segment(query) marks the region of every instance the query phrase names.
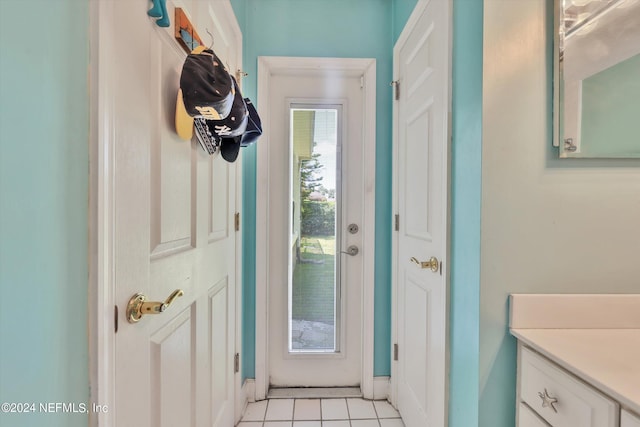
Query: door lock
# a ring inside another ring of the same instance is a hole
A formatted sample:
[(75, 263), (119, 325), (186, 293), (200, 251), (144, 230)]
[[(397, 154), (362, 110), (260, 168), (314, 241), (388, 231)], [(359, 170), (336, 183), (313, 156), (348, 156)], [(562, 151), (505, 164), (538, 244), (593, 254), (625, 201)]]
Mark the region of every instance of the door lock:
[(141, 319), (143, 315), (152, 314), (159, 314), (165, 311), (172, 303), (176, 298), (184, 295), (183, 290), (177, 289), (163, 302), (152, 302), (146, 301), (146, 296), (140, 293), (138, 293), (132, 296), (128, 303), (126, 313), (126, 317), (129, 323), (136, 323)]
[(347, 229), (348, 229), (349, 233), (354, 234), (356, 234), (359, 230), (359, 228), (357, 224), (353, 223), (349, 225)]

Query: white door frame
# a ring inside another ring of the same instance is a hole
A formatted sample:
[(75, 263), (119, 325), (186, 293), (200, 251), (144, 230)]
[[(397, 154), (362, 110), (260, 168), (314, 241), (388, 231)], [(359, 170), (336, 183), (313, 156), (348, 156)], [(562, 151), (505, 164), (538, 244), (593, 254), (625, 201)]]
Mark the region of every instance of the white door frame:
[(90, 398), (91, 402), (107, 406), (111, 411), (89, 415), (89, 426), (115, 425), (114, 407), (115, 401), (115, 337), (113, 332), (115, 326), (114, 305), (113, 258), (114, 185), (113, 160), (114, 145), (111, 137), (113, 130), (113, 99), (109, 95), (111, 91), (109, 74), (110, 70), (109, 63), (113, 50), (105, 23), (109, 21), (111, 11), (110, 2), (90, 2), (90, 47), (91, 53), (90, 72), (91, 76), (90, 99), (90, 126), (89, 249), (89, 340)]
[[(391, 292), (392, 300), (392, 343), (398, 343), (398, 265), (397, 261), (399, 232), (394, 231), (392, 238), (392, 288)], [(430, 0), (418, 0), (416, 5), (394, 47), (393, 54), (393, 70), (394, 82), (397, 81), (399, 72), (398, 61), (400, 48), (407, 40), (418, 20), (424, 12), (428, 5)], [(452, 42), (451, 30), (452, 26), (452, 20), (451, 2), (447, 0), (449, 4), (448, 10), (449, 20), (447, 25), (448, 33), (447, 37), (449, 54), (448, 65), (448, 94), (447, 103), (449, 122), (447, 128), (447, 144), (446, 151), (448, 160), (450, 163), (451, 141), (451, 64)], [(443, 181), (445, 185), (447, 196), (447, 202), (445, 219), (447, 260), (450, 264), (450, 224), (448, 216), (450, 209), (450, 198), (449, 194), (450, 182), (450, 167), (448, 162), (443, 168)], [(447, 342), (445, 348), (446, 371), (449, 371), (449, 335), (450, 291), (450, 267), (446, 265), (442, 267), (445, 277), (445, 282), (447, 290), (446, 301), (446, 317), (447, 321), (446, 330)], [(397, 172), (399, 159), (398, 140), (399, 131), (398, 109), (397, 102), (393, 103), (393, 166), (392, 170)], [(397, 378), (398, 362), (394, 360), (393, 344), (391, 348), (391, 368), (390, 391), (389, 401), (397, 408), (398, 385)], [(399, 183), (398, 176), (394, 171), (392, 189), (393, 193), (392, 201), (394, 215), (399, 209)], [(448, 396), (448, 375), (442, 395)], [(444, 401), (449, 401), (447, 396)]]
[[(375, 249), (375, 164), (376, 130), (375, 114), (376, 108), (376, 59), (279, 57), (258, 57), (258, 107), (266, 105), (270, 89), (270, 78), (273, 73), (285, 71), (299, 75), (333, 72), (359, 72), (363, 77), (364, 119), (363, 139), (364, 155), (364, 180), (365, 192), (363, 210), (363, 247)], [(256, 220), (256, 297), (255, 400), (266, 399), (269, 385), (268, 336), (269, 313), (268, 308), (269, 282), (268, 266), (269, 220), (268, 216), (269, 190), (269, 157), (270, 153), (269, 132), (270, 119), (268, 108), (259, 108), (265, 130), (257, 147)], [(362, 366), (361, 389), (365, 398), (373, 398), (373, 366), (374, 282), (375, 250), (365, 250), (363, 254)]]
[[(105, 25), (111, 15), (112, 2), (92, 2), (89, 7), (91, 61), (89, 65), (90, 84), (89, 191), (89, 233), (88, 254), (89, 270), (88, 287), (89, 291), (88, 308), (90, 402), (107, 407), (107, 411), (89, 414), (89, 427), (115, 425), (115, 347), (115, 285), (113, 277), (114, 196), (114, 176), (113, 105), (109, 75), (113, 62), (114, 49), (109, 34), (113, 29)], [(242, 278), (241, 251), (241, 235), (239, 231), (236, 235), (236, 330), (230, 332), (237, 352), (241, 354), (241, 282)], [(235, 416), (237, 422), (246, 403), (242, 391), (241, 376), (239, 372), (235, 374), (234, 386), (236, 399)], [(242, 45), (241, 31), (229, 0), (216, 3), (217, 8), (230, 19)], [(236, 169), (236, 210), (241, 213), (242, 188), (241, 184), (242, 162), (238, 162)], [(242, 55), (238, 55), (238, 63), (241, 68)], [(120, 305), (119, 310), (126, 309)]]

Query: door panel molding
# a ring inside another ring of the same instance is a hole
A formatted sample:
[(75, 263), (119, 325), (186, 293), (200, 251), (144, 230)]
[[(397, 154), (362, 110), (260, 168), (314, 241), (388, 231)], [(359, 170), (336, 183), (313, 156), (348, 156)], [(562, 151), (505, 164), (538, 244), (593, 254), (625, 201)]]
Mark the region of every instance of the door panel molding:
[[(376, 139), (375, 114), (376, 78), (375, 59), (315, 58), (291, 57), (258, 57), (258, 103), (265, 129), (269, 129), (270, 118), (269, 111), (265, 106), (269, 97), (271, 75), (275, 73), (287, 73), (295, 75), (308, 75), (320, 72), (339, 72), (343, 75), (363, 76), (364, 120), (363, 138), (364, 142), (364, 195), (362, 232), (363, 236), (363, 263), (362, 362), (361, 389), (365, 397), (373, 399), (374, 389), (373, 364), (374, 312), (375, 214), (375, 153)], [(269, 388), (268, 374), (268, 335), (269, 315), (268, 311), (269, 269), (267, 256), (269, 240), (269, 154), (269, 130), (262, 135), (262, 141), (257, 148), (257, 165), (256, 212), (260, 213), (256, 216), (256, 333), (255, 400), (265, 399)]]

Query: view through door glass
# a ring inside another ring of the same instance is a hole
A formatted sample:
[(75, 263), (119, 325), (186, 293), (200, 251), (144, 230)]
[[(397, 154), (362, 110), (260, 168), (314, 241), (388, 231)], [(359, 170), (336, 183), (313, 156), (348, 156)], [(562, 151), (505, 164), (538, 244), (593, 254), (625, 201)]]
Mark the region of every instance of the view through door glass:
[(340, 211), (340, 155), (338, 133), (339, 110), (335, 108), (294, 108), (290, 108), (291, 122), (291, 185), (290, 193), (292, 242), (289, 253), (289, 311), (288, 315), (289, 331), (289, 352), (339, 352), (340, 332), (340, 257), (336, 256), (340, 246), (339, 225)]

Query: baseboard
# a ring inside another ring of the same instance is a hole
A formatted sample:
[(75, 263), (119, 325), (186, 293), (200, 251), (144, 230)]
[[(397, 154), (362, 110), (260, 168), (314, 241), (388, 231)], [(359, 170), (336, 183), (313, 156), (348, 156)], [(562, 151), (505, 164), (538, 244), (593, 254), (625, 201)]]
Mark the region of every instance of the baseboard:
[(374, 400), (388, 400), (390, 392), (390, 377), (386, 376), (374, 376), (373, 386)]
[(303, 388), (273, 388), (269, 390), (267, 397), (269, 399), (289, 399), (293, 398), (300, 399), (312, 399), (351, 398), (363, 397), (360, 387), (330, 387), (326, 388), (320, 387), (305, 387)]
[(248, 380), (245, 380), (241, 387), (236, 389), (234, 407), (235, 411), (234, 415), (235, 423), (239, 423), (247, 407), (249, 401), (248, 396), (248, 391), (247, 391), (250, 387), (247, 383)]
[[(386, 376), (376, 376), (373, 381), (373, 400), (389, 400), (390, 384), (390, 377)], [(242, 388), (242, 396), (244, 397), (243, 408), (248, 403), (256, 402), (255, 393), (255, 379), (249, 378), (244, 381)]]
[(243, 395), (244, 395), (247, 402), (251, 402), (251, 403), (256, 401), (255, 396), (255, 379), (251, 378), (247, 378), (249, 379), (246, 379), (242, 387), (243, 391)]

